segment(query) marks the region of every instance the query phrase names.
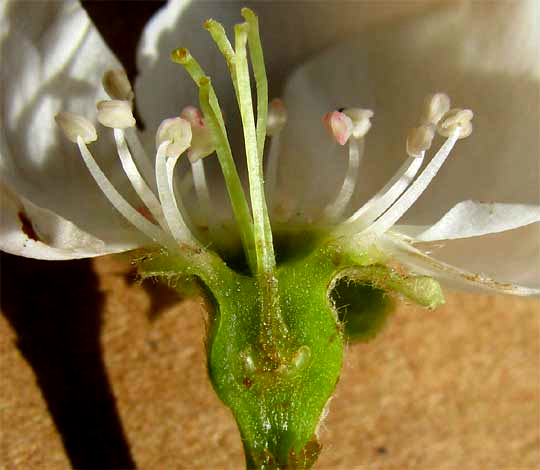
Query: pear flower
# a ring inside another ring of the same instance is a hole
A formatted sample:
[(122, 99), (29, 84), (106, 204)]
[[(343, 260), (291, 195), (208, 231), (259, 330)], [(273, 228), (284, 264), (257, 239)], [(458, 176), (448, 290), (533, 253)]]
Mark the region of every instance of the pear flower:
[[(403, 168), (390, 178), (404, 160), (403, 146), (408, 132), (417, 122), (424, 95), (444, 89), (476, 112), (474, 134), (449, 161), (415, 206), (397, 220), (375, 224), (375, 233), (400, 260), (421, 271), (471, 287), (483, 286), (506, 292), (530, 295), (540, 286), (538, 266), (538, 151), (534, 125), (539, 116), (534, 97), (539, 72), (534, 50), (538, 33), (531, 22), (537, 5), (532, 0), (517, 7), (501, 6), (485, 18), (472, 7), (437, 12), (403, 26), (364, 32), (361, 37), (328, 52), (300, 68), (286, 85), (285, 101), (289, 118), (281, 137), (272, 137), (266, 177), (273, 219), (279, 221), (282, 211), (298, 211), (287, 223), (311, 221), (324, 226), (333, 217), (334, 231), (360, 237), (375, 212), (367, 210), (392, 186), (386, 181), (402, 181), (385, 200), (400, 191), (414, 169)], [(34, 31), (46, 27), (49, 34), (40, 38), (23, 29), (21, 22), (13, 21), (19, 7), (8, 1), (2, 11), (3, 135), (1, 157), (2, 210), (1, 249), (11, 253), (43, 259), (72, 259), (128, 250), (161, 240), (133, 227), (117, 216), (58, 132), (52, 119), (58, 112), (72, 110), (92, 120), (99, 116), (92, 107), (107, 97), (97, 84), (108, 69), (118, 73), (119, 65), (77, 3), (59, 3), (30, 24)], [(367, 157), (347, 171), (347, 156), (339, 157), (320, 124), (321, 117), (343, 105), (367, 105), (375, 111), (374, 128), (361, 142)], [(141, 61), (151, 64), (140, 79), (140, 110), (146, 124), (156, 127), (165, 116), (154, 116), (163, 106), (147, 103), (155, 93), (149, 72), (156, 67), (157, 41), (166, 39), (173, 46), (167, 29), (182, 18), (180, 2), (172, 2), (150, 22), (142, 40)], [(114, 132), (123, 154), (130, 145), (152, 200), (132, 205), (136, 211), (160, 211), (152, 158), (145, 160), (131, 114), (125, 112), (129, 121)], [(102, 137), (95, 145), (105, 173), (109, 172), (120, 191), (128, 185), (110, 151), (110, 143)], [(194, 186), (200, 199), (195, 212), (206, 213), (209, 202), (207, 183), (201, 176), (202, 161), (191, 164), (196, 184), (184, 180), (184, 189)], [(180, 85), (157, 90), (165, 109), (190, 93)], [(128, 110), (134, 94), (125, 77), (117, 76), (122, 91), (113, 91)], [(497, 25), (506, 12), (512, 19), (494, 38), (482, 33)], [(453, 241), (429, 247), (430, 259), (415, 247), (416, 242), (435, 242)], [(330, 200), (341, 190), (346, 192), (338, 202), (345, 207), (332, 209)], [(512, 232), (480, 240), (480, 236), (508, 231)], [(462, 265), (464, 269), (452, 267), (436, 258)], [(511, 50), (517, 42), (522, 50), (518, 57)], [(318, 40), (312, 39), (305, 48), (312, 49)], [(469, 245), (452, 242), (467, 237)], [(213, 218), (222, 218), (216, 205)], [(12, 46), (19, 41), (24, 52)], [(430, 29), (438, 21), (438, 31)]]
[[(59, 2), (35, 9), (38, 14), (27, 16), (16, 2), (4, 2), (1, 13), (2, 83), (2, 134), (0, 138), (0, 249), (14, 254), (43, 259), (73, 259), (134, 250), (141, 277), (201, 279), (212, 294), (217, 310), (209, 340), (209, 373), (218, 395), (235, 413), (244, 442), (248, 467), (295, 465), (310, 467), (318, 454), (317, 430), (340, 371), (343, 348), (333, 291), (344, 279), (382, 294), (395, 292), (432, 309), (443, 302), (437, 279), (465, 287), (523, 295), (540, 294), (539, 237), (537, 93), (540, 73), (536, 56), (538, 4), (534, 0), (498, 5), (489, 12), (468, 3), (453, 9), (440, 8), (410, 21), (369, 30), (368, 24), (341, 23), (353, 37), (304, 63), (289, 77), (281, 98), (269, 101), (265, 64), (293, 64), (294, 49), (278, 48), (262, 51), (258, 19), (250, 9), (241, 10), (245, 22), (235, 26), (233, 45), (221, 24), (211, 19), (203, 23), (217, 46), (208, 63), (202, 37), (179, 38), (186, 6), (173, 0), (149, 23), (143, 35), (140, 52), (141, 75), (134, 90), (120, 66), (77, 2)], [(324, 18), (347, 18), (347, 8), (362, 8), (361, 4), (340, 8), (313, 6)], [(325, 32), (305, 44), (309, 54), (332, 43)], [(213, 4), (208, 16), (231, 17), (231, 4)], [(245, 136), (242, 152), (228, 142), (238, 124)], [(138, 131), (133, 108), (136, 102), (146, 128)], [(260, 3), (262, 39), (266, 12), (276, 6)], [(245, 154), (247, 184), (236, 167)], [(289, 14), (290, 30), (298, 36), (298, 18)], [(177, 48), (181, 39), (194, 49)], [(239, 119), (231, 106), (238, 99)], [(248, 56), (255, 80), (252, 89)]]

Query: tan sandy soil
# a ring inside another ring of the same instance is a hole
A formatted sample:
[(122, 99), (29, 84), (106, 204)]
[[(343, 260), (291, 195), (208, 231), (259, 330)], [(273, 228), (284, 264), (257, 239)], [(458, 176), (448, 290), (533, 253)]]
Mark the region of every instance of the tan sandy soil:
[[(403, 304), (384, 332), (371, 343), (348, 346), (346, 364), (322, 434), (323, 450), (317, 469), (490, 469), (531, 470), (540, 468), (539, 448), (540, 350), (539, 323), (539, 301), (497, 296), (450, 294), (446, 306), (433, 313)], [(198, 300), (179, 301), (165, 288), (139, 285), (130, 281), (128, 265), (110, 256), (90, 262), (75, 262), (76, 271), (67, 271), (74, 281), (85, 283), (88, 277), (96, 280), (94, 296), (102, 299), (102, 309), (83, 313), (103, 316), (98, 339), (127, 445), (127, 452), (140, 469), (242, 469), (243, 461), (240, 439), (229, 411), (216, 398), (206, 376), (205, 365), (203, 308)], [(69, 469), (70, 463), (36, 380), (36, 375), (17, 348), (17, 337), (11, 325), (19, 323), (12, 313), (0, 318), (0, 344), (1, 366), (0, 399), (1, 420), (0, 469)], [(34, 312), (16, 311), (27, 322), (37, 321), (36, 338), (56, 332), (54, 324), (45, 328), (37, 316), (49, 315), (47, 307), (72, 294), (62, 291), (62, 286), (78, 289), (61, 275), (67, 270), (61, 262), (49, 276), (46, 289), (35, 293), (26, 284), (50, 269), (49, 264), (3, 256), (3, 305), (13, 312), (12, 301), (35, 308)], [(119, 452), (120, 445), (95, 441), (95, 451), (110, 455)], [(78, 293), (70, 308), (80, 300), (83, 311), (92, 299)], [(98, 360), (99, 353), (86, 352), (85, 365)], [(86, 335), (72, 326), (61, 334)], [(161, 309), (157, 316), (148, 316), (152, 303)], [(50, 346), (41, 348), (42, 356), (55, 348)], [(92, 415), (101, 413), (94, 401)], [(90, 381), (84, 386), (91, 390), (95, 385)], [(63, 397), (64, 404), (75, 397)], [(72, 310), (61, 315), (77, 315)], [(23, 278), (30, 268), (33, 274)]]

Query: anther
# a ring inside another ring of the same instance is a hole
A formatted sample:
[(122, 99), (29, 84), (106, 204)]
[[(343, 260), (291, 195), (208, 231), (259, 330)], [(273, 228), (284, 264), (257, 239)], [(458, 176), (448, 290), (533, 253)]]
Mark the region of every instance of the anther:
[(333, 111), (324, 115), (323, 122), (329, 133), (336, 141), (340, 145), (345, 145), (352, 134), (353, 130), (353, 124), (351, 118), (342, 112), (337, 111)]
[(115, 100), (105, 100), (97, 103), (97, 120), (103, 125), (111, 128), (124, 129), (134, 127), (136, 123), (135, 119), (133, 116), (131, 103), (129, 101)]
[(472, 111), (468, 109), (452, 109), (447, 112), (437, 126), (437, 130), (440, 135), (446, 137), (450, 137), (458, 128), (459, 130), (458, 138), (461, 139), (468, 137), (472, 132), (472, 125), (471, 121), (474, 115)]
[(406, 148), (407, 154), (411, 157), (421, 157), (423, 152), (424, 152), (430, 148), (435, 134), (435, 127), (432, 125), (428, 125), (424, 124), (419, 127), (411, 129), (408, 135), (406, 143)]
[(182, 118), (179, 117), (166, 119), (161, 123), (156, 133), (156, 147), (160, 147), (163, 142), (168, 141), (170, 142), (166, 149), (165, 154), (168, 157), (177, 157), (186, 151), (190, 145), (192, 137), (192, 133), (190, 123)]
[(97, 140), (97, 133), (93, 124), (86, 118), (77, 114), (69, 112), (60, 112), (55, 116), (55, 120), (58, 126), (60, 127), (67, 139), (74, 143), (78, 143), (78, 136), (82, 139), (84, 143), (89, 143)]
[(213, 138), (209, 129), (200, 110), (193, 106), (186, 106), (180, 114), (180, 117), (189, 122), (192, 134), (190, 146), (188, 150), (188, 157), (191, 163), (192, 163), (211, 154), (215, 151), (215, 144)]
[(345, 108), (342, 112), (351, 119), (352, 123), (352, 136), (357, 139), (363, 138), (367, 134), (371, 127), (371, 119), (374, 115), (373, 111), (368, 109), (356, 108)]
[(134, 94), (130, 83), (124, 70), (122, 69), (113, 69), (115, 70), (110, 70), (105, 73), (102, 79), (102, 84), (106, 92), (112, 100), (132, 101), (134, 98)]
[(273, 99), (269, 102), (266, 135), (271, 137), (280, 133), (282, 129), (285, 125), (287, 120), (287, 111), (284, 104), (282, 100), (278, 98)]
[(437, 125), (442, 118), (450, 109), (450, 99), (447, 94), (441, 93), (436, 93), (426, 97), (424, 104), (424, 108), (421, 120), (422, 124), (430, 124)]

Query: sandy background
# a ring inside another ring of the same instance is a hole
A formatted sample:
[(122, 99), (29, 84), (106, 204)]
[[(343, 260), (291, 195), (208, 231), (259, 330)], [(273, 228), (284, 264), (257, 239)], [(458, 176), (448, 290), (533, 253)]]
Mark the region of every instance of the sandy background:
[[(133, 284), (130, 266), (112, 256), (91, 261), (48, 263), (2, 255), (2, 315), (0, 319), (0, 355), (1, 361), (0, 408), (1, 414), (0, 469), (122, 468), (163, 469), (242, 468), (243, 460), (240, 439), (231, 415), (215, 396), (204, 372), (203, 310), (199, 300), (180, 301), (172, 291), (159, 286)], [(451, 294), (445, 306), (434, 313), (403, 304), (384, 332), (371, 343), (348, 346), (345, 366), (322, 437), (324, 447), (317, 469), (490, 469), (531, 470), (540, 468), (539, 427), (540, 378), (539, 301), (506, 297)]]

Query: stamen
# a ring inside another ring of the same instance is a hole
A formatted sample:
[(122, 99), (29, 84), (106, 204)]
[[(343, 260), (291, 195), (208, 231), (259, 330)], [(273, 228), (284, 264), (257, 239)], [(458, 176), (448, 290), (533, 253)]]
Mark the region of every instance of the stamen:
[(97, 103), (97, 110), (98, 108), (97, 118), (100, 123), (106, 127), (123, 129), (133, 127), (135, 126), (136, 122), (133, 116), (131, 104), (129, 101), (113, 100), (105, 100)]
[(328, 113), (323, 116), (323, 122), (329, 133), (336, 141), (340, 145), (345, 145), (352, 133), (353, 129), (353, 124), (351, 118), (342, 112), (338, 111), (334, 111)]
[(450, 153), (459, 138), (462, 131), (458, 125), (453, 131), (441, 148), (418, 177), (393, 205), (393, 206), (366, 230), (378, 234), (382, 234), (393, 226), (414, 203), (424, 191), (436, 175)]
[(200, 206), (200, 211), (204, 220), (210, 225), (211, 221), (209, 216), (210, 214), (211, 201), (204, 168), (204, 160), (198, 159), (190, 163), (191, 164), (194, 186)]
[(188, 157), (191, 163), (195, 162), (197, 160), (211, 155), (215, 150), (215, 144), (213, 138), (209, 129), (205, 122), (200, 110), (193, 106), (186, 106), (180, 114), (180, 117), (184, 119), (190, 123), (192, 136), (190, 147), (188, 150)]
[(81, 138), (84, 143), (89, 143), (97, 140), (97, 133), (93, 124), (86, 118), (77, 114), (69, 112), (60, 112), (54, 117), (57, 124), (63, 132), (67, 139), (74, 143), (78, 143), (78, 138)]
[(359, 232), (367, 227), (390, 207), (409, 185), (414, 178), (421, 166), (423, 162), (425, 152), (421, 152), (419, 156), (410, 156), (403, 164), (392, 178), (386, 183), (384, 187), (380, 190), (348, 219), (343, 225), (344, 231), (351, 232)]
[(131, 85), (124, 70), (122, 69), (113, 69), (115, 70), (110, 70), (105, 73), (102, 79), (102, 84), (107, 94), (114, 100), (133, 101), (134, 95)]
[(267, 123), (267, 129), (266, 134), (271, 137), (269, 149), (267, 157), (265, 184), (266, 197), (271, 207), (273, 205), (274, 195), (277, 182), (277, 172), (279, 160), (279, 156), (280, 134), (287, 121), (287, 111), (281, 99), (274, 99), (270, 102)]
[(472, 132), (472, 125), (471, 121), (474, 115), (472, 111), (467, 109), (452, 109), (446, 113), (437, 126), (437, 130), (439, 134), (445, 137), (449, 137), (454, 133), (456, 129), (459, 129), (459, 134), (458, 138), (461, 139), (468, 137)]
[(345, 210), (354, 192), (357, 180), (358, 172), (365, 148), (365, 140), (362, 138), (358, 139), (354, 138), (349, 139), (349, 161), (347, 170), (342, 187), (335, 200), (330, 204), (326, 206), (323, 212), (323, 218), (330, 221), (334, 221), (340, 218)]
[(411, 129), (407, 138), (406, 144), (406, 148), (407, 154), (411, 157), (420, 157), (422, 154), (424, 152), (430, 148), (435, 134), (435, 129), (433, 125), (422, 125), (419, 127)]
[(282, 99), (276, 98), (269, 103), (268, 112), (266, 135), (272, 137), (280, 133), (287, 121), (287, 111)]
[(406, 140), (406, 150), (409, 157), (390, 180), (366, 203), (359, 209), (339, 228), (337, 232), (356, 233), (364, 230), (380, 217), (391, 207), (407, 188), (413, 180), (422, 165), (426, 152), (431, 146), (435, 132), (435, 126), (450, 107), (450, 98), (442, 92), (426, 97), (422, 118), (423, 124), (411, 130)]
[(180, 154), (170, 157), (167, 156), (170, 147), (173, 142), (165, 140), (159, 144), (156, 156), (156, 178), (158, 190), (164, 216), (170, 231), (174, 238), (179, 243), (188, 243), (198, 245), (198, 243), (192, 234), (184, 220), (182, 209), (182, 205), (181, 198), (177, 199), (174, 194), (174, 168), (179, 158)]
[(165, 119), (160, 125), (156, 133), (156, 146), (159, 147), (162, 142), (168, 141), (169, 144), (165, 151), (166, 157), (178, 157), (188, 149), (191, 143), (192, 135), (191, 127), (188, 121), (182, 118), (181, 117)]
[(336, 199), (331, 203), (326, 206), (323, 212), (323, 217), (332, 221), (339, 219), (342, 215), (351, 199), (355, 188), (360, 164), (364, 153), (365, 145), (364, 138), (372, 126), (370, 120), (374, 115), (373, 111), (359, 108), (349, 108), (342, 111), (327, 113), (323, 119), (329, 130), (335, 139), (341, 144), (341, 141), (349, 141), (349, 160), (348, 167), (344, 181)]
[(357, 139), (363, 138), (367, 134), (371, 127), (371, 119), (374, 115), (373, 111), (368, 109), (356, 108), (349, 108), (342, 111), (343, 113), (351, 119), (352, 125), (352, 136)]
[(450, 99), (447, 94), (441, 93), (437, 93), (432, 95), (427, 96), (424, 103), (424, 110), (421, 119), (421, 124), (428, 124), (437, 125), (442, 118), (450, 109)]
[(166, 230), (167, 228), (162, 212), (160, 203), (152, 191), (148, 186), (139, 172), (133, 160), (132, 156), (125, 139), (123, 130), (119, 129), (114, 129), (114, 136), (122, 166), (134, 189), (151, 213), (154, 219)]
[(147, 184), (155, 190), (155, 175), (153, 166), (150, 162), (150, 158), (144, 149), (140, 141), (135, 128), (127, 128), (122, 131), (127, 142), (137, 166), (142, 173)]
[(157, 226), (150, 222), (127, 202), (120, 194), (101, 170), (86, 145), (82, 137), (77, 137), (77, 144), (86, 166), (101, 190), (113, 206), (133, 225), (152, 240), (163, 246), (171, 246), (171, 238)]

